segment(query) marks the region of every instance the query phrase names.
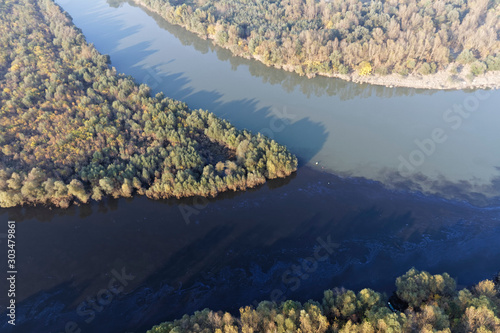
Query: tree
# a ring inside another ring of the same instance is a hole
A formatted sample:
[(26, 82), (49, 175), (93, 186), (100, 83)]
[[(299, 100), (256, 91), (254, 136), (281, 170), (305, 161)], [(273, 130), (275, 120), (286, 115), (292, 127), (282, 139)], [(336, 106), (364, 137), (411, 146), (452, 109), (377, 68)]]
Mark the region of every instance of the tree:
[(84, 186), (79, 180), (73, 179), (67, 187), (68, 189), (68, 194), (72, 195), (79, 199), (82, 203), (86, 203), (88, 200), (90, 196), (86, 192)]
[(462, 323), (465, 332), (478, 333), (492, 332), (496, 332), (500, 331), (500, 319), (496, 317), (493, 311), (485, 307), (481, 307), (477, 308), (472, 306), (466, 309), (464, 314), (462, 318)]
[(472, 75), (477, 76), (483, 74), (484, 74), (487, 69), (487, 65), (484, 63), (480, 61), (475, 61), (471, 64), (470, 69), (470, 71)]
[[(162, 93), (150, 97), (150, 89), (145, 85), (137, 86), (132, 78), (117, 74), (109, 65), (109, 58), (99, 54), (93, 46), (86, 43), (83, 35), (52, 0), (13, 0), (9, 2), (10, 9), (0, 8), (0, 58), (8, 61), (0, 67), (0, 97), (0, 152), (0, 205), (4, 207), (26, 204), (52, 204), (66, 208), (72, 201), (100, 200), (106, 195), (129, 197), (134, 193), (160, 198), (202, 195), (213, 196), (228, 189), (242, 190), (265, 181), (265, 175), (269, 173), (263, 161), (269, 158), (274, 161), (271, 177), (285, 177), (296, 170), (298, 160), (290, 152), (263, 136), (241, 131), (206, 111), (191, 111), (184, 103), (167, 98)], [(161, 6), (156, 2), (150, 4), (153, 9), (163, 8), (169, 11), (171, 19), (204, 32), (206, 23), (213, 25), (222, 42), (237, 43), (240, 38), (247, 36), (246, 25), (236, 26), (216, 22), (214, 11), (195, 10), (185, 3), (178, 6)], [(7, 55), (3, 50), (15, 50)], [(250, 152), (248, 147), (260, 147)]]
[(370, 75), (372, 71), (372, 67), (370, 63), (366, 61), (364, 61), (360, 63), (359, 68), (359, 75), (361, 76), (365, 76)]
[(421, 272), (413, 268), (404, 275), (396, 279), (396, 285), (397, 289), (396, 293), (398, 297), (408, 303), (412, 307), (417, 308), (424, 302), (435, 296), (446, 296), (451, 294), (455, 290), (456, 284), (454, 280), (446, 273), (442, 275), (431, 275), (427, 272), (423, 271)]

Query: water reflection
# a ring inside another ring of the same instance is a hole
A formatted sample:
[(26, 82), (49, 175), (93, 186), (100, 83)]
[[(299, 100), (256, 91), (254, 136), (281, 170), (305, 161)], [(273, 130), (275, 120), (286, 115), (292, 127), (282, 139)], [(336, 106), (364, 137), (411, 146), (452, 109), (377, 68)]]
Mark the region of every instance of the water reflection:
[[(46, 332), (63, 331), (66, 321), (76, 321), (84, 331), (143, 331), (158, 322), (170, 319), (208, 307), (236, 312), (238, 307), (268, 298), (276, 287), (284, 292), (285, 297), (304, 301), (310, 298), (320, 298), (323, 289), (338, 286), (353, 288), (369, 287), (389, 292), (393, 290), (394, 278), (413, 266), (437, 272), (446, 270), (463, 285), (487, 277), (497, 270), (499, 228), (497, 224), (498, 208), (482, 209), (437, 198), (390, 191), (378, 183), (352, 179), (343, 179), (304, 167), (296, 177), (262, 186), (257, 190), (241, 193), (229, 193), (218, 199), (210, 201), (189, 224), (185, 223), (179, 208), (180, 204), (193, 206), (193, 202), (174, 200), (154, 201), (141, 197), (108, 201), (63, 210), (40, 207), (29, 209), (5, 209), (0, 212), (2, 219), (18, 219), (19, 264), (24, 270), (19, 276), (18, 314), (20, 319), (17, 331), (8, 326), (0, 326), (2, 332)], [(133, 276), (124, 293), (118, 296), (88, 324), (83, 321), (88, 317), (77, 314), (78, 305), (97, 294), (110, 281), (111, 271), (123, 269)], [(299, 265), (314, 252), (319, 236), (339, 245), (333, 254), (294, 289), (281, 277), (293, 265)], [(52, 223), (39, 223), (43, 219)]]
[(500, 205), (500, 176), (492, 177), (491, 184), (477, 184), (474, 180), (468, 181), (452, 181), (441, 175), (441, 176), (434, 178), (429, 177), (421, 173), (413, 174), (409, 176), (402, 176), (399, 172), (388, 170), (382, 170), (377, 178), (389, 187), (392, 188), (424, 193), (432, 193), (437, 194), (445, 198), (450, 199), (462, 200), (477, 206), (496, 206)]
[[(478, 112), (467, 119), (459, 130), (450, 131), (443, 117), (447, 109), (461, 103), (473, 94), (469, 91), (453, 91), (449, 92), (363, 85), (322, 77), (311, 79), (265, 66), (257, 62), (231, 56), (229, 51), (215, 46), (209, 41), (201, 39), (177, 26), (172, 26), (156, 15), (137, 8), (132, 2), (112, 3), (120, 9), (101, 8), (102, 16), (81, 14), (84, 31), (96, 44), (101, 51), (110, 53), (113, 64), (121, 71), (131, 74), (139, 83), (144, 82), (171, 97), (185, 101), (192, 107), (207, 109), (230, 121), (236, 126), (267, 135), (286, 145), (299, 157), (300, 162), (339, 175), (378, 180), (391, 187), (440, 194), (447, 198), (467, 200), (479, 205), (493, 204), (498, 193), (497, 180), (500, 174), (496, 166), (500, 164), (500, 155), (491, 153), (500, 141), (498, 129), (500, 118), (494, 107), (500, 102), (500, 94), (494, 91), (488, 99), (481, 101)], [(435, 155), (426, 158), (425, 163), (409, 175), (398, 174), (399, 156), (406, 157), (416, 149), (415, 140), (425, 139), (437, 126), (447, 129), (450, 139), (437, 147)], [(110, 12), (120, 16), (105, 22), (106, 29), (96, 28)], [(140, 16), (140, 24), (131, 23), (131, 18)], [(109, 30), (109, 35), (103, 37), (100, 30)]]
[(179, 26), (170, 24), (159, 15), (139, 6), (132, 1), (114, 1), (106, 1), (113, 7), (117, 8), (124, 3), (128, 3), (130, 6), (139, 7), (151, 17), (153, 18), (158, 26), (166, 30), (180, 41), (185, 46), (191, 46), (203, 54), (210, 52), (215, 52), (219, 61), (229, 61), (231, 65), (231, 70), (236, 71), (240, 65), (248, 67), (248, 71), (252, 76), (260, 78), (262, 83), (267, 83), (280, 86), (286, 93), (291, 93), (297, 90), (309, 97), (314, 96), (318, 97), (325, 96), (337, 96), (343, 101), (355, 98), (365, 98), (374, 96), (386, 98), (390, 98), (398, 96), (429, 95), (435, 94), (436, 90), (432, 90), (401, 88), (392, 88), (374, 85), (353, 83), (338, 79), (322, 77), (317, 77), (310, 79), (304, 76), (271, 67), (266, 66), (259, 62), (239, 57), (234, 57), (229, 50), (220, 47), (215, 45), (209, 40), (205, 40)]
[[(134, 203), (137, 205), (137, 200), (148, 200), (144, 197), (136, 196), (132, 198), (120, 198), (122, 199), (106, 198), (99, 202), (95, 202), (91, 204), (77, 205), (71, 205), (68, 209), (63, 209), (47, 206), (19, 206), (6, 209), (0, 209), (0, 215), (7, 220), (19, 222), (34, 220), (41, 222), (50, 222), (57, 218), (63, 218), (64, 220), (79, 219), (85, 219), (97, 214), (107, 214), (118, 210), (120, 205), (126, 205)], [(215, 204), (219, 201), (235, 199), (247, 193), (259, 192), (264, 188), (271, 190), (275, 190), (287, 185), (297, 177), (297, 172), (286, 178), (269, 180), (265, 184), (249, 189), (244, 192), (240, 191), (235, 192), (231, 191), (221, 193), (216, 198), (201, 198), (193, 197), (177, 199), (175, 198), (154, 200), (154, 202), (160, 205), (165, 205), (177, 211), (180, 205), (195, 206), (197, 202), (202, 202), (208, 204)]]
[[(180, 49), (172, 38), (167, 53), (154, 38), (145, 38), (142, 19), (128, 24), (105, 4), (96, 2), (66, 3), (72, 14), (98, 48), (108, 50), (115, 65), (140, 81), (148, 81), (170, 96), (186, 100), (195, 107), (207, 108), (239, 125), (256, 131), (273, 128), (276, 139), (289, 145), (301, 157), (301, 169), (292, 177), (271, 182), (247, 192), (227, 192), (199, 208), (193, 199), (153, 201), (143, 197), (105, 201), (64, 210), (41, 207), (1, 209), (1, 220), (17, 220), (19, 272), (18, 325), (14, 328), (4, 322), (0, 328), (1, 332), (62, 332), (67, 321), (75, 321), (84, 332), (111, 332), (144, 331), (154, 324), (208, 307), (236, 312), (238, 307), (269, 298), (274, 289), (283, 290), (285, 297), (304, 301), (310, 298), (319, 299), (324, 289), (340, 286), (357, 289), (368, 287), (389, 292), (394, 289), (394, 279), (412, 266), (438, 273), (447, 271), (464, 286), (488, 277), (498, 270), (500, 228), (498, 224), (499, 208), (494, 206), (481, 209), (466, 203), (405, 191), (401, 189), (455, 193), (481, 201), (489, 190), (471, 187), (466, 171), (442, 179), (431, 172), (475, 169), (467, 161), (471, 160), (484, 168), (483, 181), (498, 172), (496, 160), (488, 156), (498, 145), (498, 125), (495, 116), (498, 95), (493, 96), (483, 107), (477, 119), (466, 124), (435, 157), (446, 161), (430, 161), (431, 171), (400, 179), (388, 161), (413, 149), (413, 139), (425, 137), (435, 126), (442, 126), (441, 111), (464, 96), (465, 92), (439, 93), (365, 86), (329, 79), (327, 87), (308, 87), (311, 80), (268, 68), (254, 62), (231, 58), (226, 51), (214, 48), (207, 42), (194, 38), (193, 46), (215, 56), (204, 73), (189, 70), (200, 62), (199, 51), (191, 52), (192, 48)], [(97, 295), (109, 282), (112, 270), (123, 269), (135, 276), (126, 290), (100, 311), (90, 323), (76, 311), (80, 303)], [(328, 237), (340, 247), (293, 291), (282, 275), (294, 265), (299, 265), (314, 252), (318, 237)], [(307, 161), (321, 161), (315, 168), (329, 167), (336, 173), (350, 176), (345, 178), (304, 166)], [(242, 67), (264, 71), (259, 84), (254, 84)], [(281, 131), (276, 122), (285, 120), (283, 105), (289, 105), (287, 112), (294, 116)], [(198, 210), (187, 224), (180, 207), (184, 206)], [(226, 55), (233, 68), (228, 74), (220, 65)], [(363, 179), (360, 175), (383, 179), (383, 183)], [(400, 94), (389, 99), (376, 97), (387, 93)], [(350, 99), (351, 90), (366, 97)], [(490, 186), (498, 188), (498, 179), (493, 177)], [(396, 191), (386, 188), (391, 182), (396, 184)], [(366, 164), (361, 173), (357, 168), (360, 162)], [(163, 44), (169, 33), (158, 37)], [(6, 294), (0, 294), (0, 303), (4, 304)], [(306, 93), (299, 92), (301, 85), (306, 85)], [(6, 290), (5, 281), (1, 280), (0, 289)]]

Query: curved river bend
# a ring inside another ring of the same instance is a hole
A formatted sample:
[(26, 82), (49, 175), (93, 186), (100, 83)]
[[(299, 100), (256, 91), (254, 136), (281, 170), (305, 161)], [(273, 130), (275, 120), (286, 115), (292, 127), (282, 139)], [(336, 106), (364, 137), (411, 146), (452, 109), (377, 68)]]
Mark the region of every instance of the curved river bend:
[[(326, 78), (309, 79), (267, 67), (259, 63), (231, 56), (229, 52), (197, 37), (132, 4), (91, 0), (58, 0), (99, 51), (109, 55), (116, 70), (133, 76), (138, 83), (148, 83), (154, 90), (187, 102), (190, 107), (207, 109), (241, 127), (261, 132), (284, 144), (300, 158), (300, 169), (295, 175), (244, 193), (229, 193), (212, 200), (197, 199), (152, 201), (142, 197), (110, 201), (62, 210), (39, 207), (1, 210), (2, 220), (17, 220), (18, 281), (17, 286), (18, 317), (15, 329), (5, 324), (1, 332), (64, 332), (67, 326), (80, 328), (84, 332), (142, 332), (154, 325), (206, 307), (234, 311), (243, 305), (265, 300), (321, 298), (323, 290), (339, 286), (356, 289), (367, 287), (392, 293), (395, 278), (413, 266), (436, 273), (448, 271), (462, 287), (492, 276), (499, 268), (499, 204), (500, 130), (500, 91), (432, 91), (362, 85)], [(6, 295), (0, 295), (0, 304), (4, 304)]]

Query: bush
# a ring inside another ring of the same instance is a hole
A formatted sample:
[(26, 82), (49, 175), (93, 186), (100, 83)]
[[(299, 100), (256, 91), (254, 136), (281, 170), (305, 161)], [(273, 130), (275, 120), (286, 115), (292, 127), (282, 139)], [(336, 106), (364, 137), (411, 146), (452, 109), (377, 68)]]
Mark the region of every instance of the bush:
[(403, 67), (402, 67), (398, 70), (398, 74), (400, 74), (402, 76), (408, 76), (409, 72), (409, 70), (407, 68)]
[(370, 75), (372, 71), (372, 67), (370, 63), (366, 61), (364, 61), (360, 63), (359, 68), (359, 75), (362, 76), (366, 76)]
[(338, 72), (341, 74), (348, 74), (349, 72), (349, 67), (345, 65), (341, 64), (340, 64), (338, 68)]
[(473, 53), (473, 52), (467, 49), (465, 50), (463, 50), (457, 58), (458, 63), (467, 64), (471, 63), (476, 60), (476, 58)]
[(406, 63), (406, 67), (409, 69), (414, 69), (416, 67), (416, 63), (415, 59), (408, 59)]
[(229, 40), (229, 36), (227, 32), (223, 30), (221, 31), (219, 31), (216, 35), (216, 39), (217, 43), (221, 45), (225, 45), (228, 41)]
[(388, 68), (383, 66), (381, 67), (379, 67), (375, 68), (374, 73), (374, 74), (381, 75), (388, 75), (389, 73)]
[(487, 68), (486, 64), (480, 61), (476, 61), (472, 63), (470, 68), (470, 72), (473, 76), (477, 76), (485, 73), (485, 72)]
[(496, 71), (500, 70), (500, 55), (495, 56), (491, 56), (490, 54), (486, 60), (488, 71)]
[(435, 63), (423, 63), (421, 67), (419, 69), (419, 73), (425, 75), (427, 75), (432, 74), (436, 72), (437, 67)]

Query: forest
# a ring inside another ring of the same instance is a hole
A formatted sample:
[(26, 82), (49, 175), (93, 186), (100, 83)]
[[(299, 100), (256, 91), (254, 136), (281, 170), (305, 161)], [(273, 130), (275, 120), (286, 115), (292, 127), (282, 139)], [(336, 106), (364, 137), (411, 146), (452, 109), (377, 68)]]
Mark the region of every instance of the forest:
[(195, 312), (192, 316), (184, 315), (181, 319), (161, 324), (152, 328), (148, 333), (214, 332), (219, 333), (287, 332), (316, 333), (330, 332), (334, 333), (415, 332), (429, 333), (434, 332), (495, 333), (500, 331), (499, 305), (500, 273), (492, 280), (485, 280), (470, 288), (457, 290), (456, 281), (446, 273), (434, 275), (412, 268), (405, 274), (396, 279), (396, 291), (389, 304), (386, 296), (370, 289), (363, 289), (357, 293), (341, 288), (325, 291), (321, 302), (310, 300), (304, 303), (288, 300), (278, 304), (268, 301), (263, 301), (255, 308), (248, 306), (240, 308), (239, 315), (234, 316), (227, 312), (206, 310)]
[(488, 71), (500, 71), (500, 0), (378, 0), (370, 1), (348, 0), (253, 0), (187, 0), (132, 0), (159, 14), (169, 22), (180, 25), (204, 38), (210, 38), (219, 46), (229, 49), (234, 55), (256, 59), (268, 65), (310, 76), (316, 75), (339, 76), (353, 73), (359, 76), (382, 75), (397, 73), (403, 76), (432, 74), (441, 71), (451, 72), (450, 80), (456, 73), (464, 73), (471, 79)]
[(72, 203), (86, 203), (92, 200), (100, 200), (106, 196), (127, 197), (135, 193), (154, 198), (197, 196), (214, 196), (226, 190), (242, 190), (262, 184), (268, 179), (288, 176), (297, 169), (297, 159), (282, 145), (261, 135), (238, 129), (205, 110), (190, 110), (185, 103), (167, 98), (161, 92), (152, 97), (149, 86), (136, 84), (132, 78), (119, 74), (110, 65), (110, 57), (100, 54), (92, 45), (87, 43), (81, 31), (74, 26), (70, 17), (51, 0), (0, 0), (0, 207), (9, 207), (28, 204), (49, 204), (66, 208)]

